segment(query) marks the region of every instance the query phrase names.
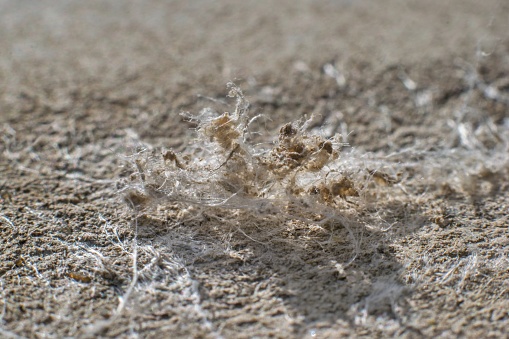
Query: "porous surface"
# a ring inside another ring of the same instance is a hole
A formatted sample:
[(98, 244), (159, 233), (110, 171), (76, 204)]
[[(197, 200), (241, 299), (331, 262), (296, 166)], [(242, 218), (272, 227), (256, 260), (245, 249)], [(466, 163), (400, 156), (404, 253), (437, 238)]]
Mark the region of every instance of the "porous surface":
[[(0, 338), (118, 337), (164, 338), (339, 337), (443, 337), (502, 338), (509, 327), (509, 4), (503, 0), (399, 1), (295, 1), (27, 1), (1, 0), (0, 11)], [(235, 81), (250, 102), (250, 114), (263, 116), (252, 125), (258, 132), (254, 142), (272, 145), (287, 123), (311, 118), (305, 132), (326, 138), (338, 134), (350, 145), (339, 152), (340, 168), (365, 168), (361, 196), (340, 194), (322, 201), (332, 222), (320, 223), (324, 215), (295, 216), (292, 200), (275, 213), (268, 207), (227, 209), (169, 200), (157, 194), (126, 197), (126, 185), (142, 185), (144, 181), (134, 163), (141, 154), (184, 154), (196, 141), (196, 124), (179, 114), (184, 111), (195, 114), (212, 105), (221, 113), (234, 110), (235, 102), (226, 97), (228, 81)]]

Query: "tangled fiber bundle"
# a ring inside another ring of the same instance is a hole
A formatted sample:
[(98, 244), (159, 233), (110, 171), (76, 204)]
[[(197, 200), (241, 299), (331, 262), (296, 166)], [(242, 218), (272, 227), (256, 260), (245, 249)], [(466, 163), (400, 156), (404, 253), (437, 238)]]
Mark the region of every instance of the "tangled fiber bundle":
[(344, 158), (341, 153), (344, 144), (340, 135), (327, 139), (317, 135), (311, 135), (305, 131), (309, 120), (289, 123), (281, 127), (277, 138), (269, 148), (252, 143), (250, 125), (261, 116), (249, 117), (249, 103), (239, 88), (229, 82), (229, 97), (236, 99), (235, 111), (219, 114), (209, 108), (203, 109), (198, 116), (182, 113), (185, 117), (197, 124), (198, 139), (181, 154), (168, 149), (160, 153), (153, 151), (147, 151), (137, 154), (133, 161), (135, 170), (131, 177), (131, 183), (125, 193), (126, 200), (135, 208), (147, 208), (156, 204), (180, 204), (183, 209), (190, 207), (223, 210), (246, 211), (250, 214), (263, 215), (276, 215), (280, 218), (320, 221), (336, 219), (340, 213), (344, 217), (347, 210), (360, 206), (362, 194), (373, 180), (384, 185), (392, 183), (396, 180), (385, 173), (363, 168), (348, 156)]

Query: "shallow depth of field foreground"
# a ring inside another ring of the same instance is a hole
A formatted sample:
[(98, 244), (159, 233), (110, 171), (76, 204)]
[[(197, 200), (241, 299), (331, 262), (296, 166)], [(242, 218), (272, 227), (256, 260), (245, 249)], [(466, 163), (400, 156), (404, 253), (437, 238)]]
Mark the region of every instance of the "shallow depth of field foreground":
[(0, 0), (0, 239), (0, 338), (242, 338), (437, 337), (502, 338), (509, 327), (509, 4), (505, 1), (370, 1), (204, 1), (28, 1)]

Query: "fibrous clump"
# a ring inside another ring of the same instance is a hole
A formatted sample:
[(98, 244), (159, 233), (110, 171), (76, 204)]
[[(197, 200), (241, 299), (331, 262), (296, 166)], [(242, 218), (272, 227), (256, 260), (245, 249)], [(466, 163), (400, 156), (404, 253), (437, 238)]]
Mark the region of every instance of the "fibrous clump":
[(306, 121), (291, 122), (281, 127), (275, 140), (267, 147), (251, 142), (251, 123), (260, 116), (250, 117), (249, 104), (240, 89), (229, 82), (229, 97), (236, 99), (235, 111), (219, 113), (207, 108), (196, 115), (184, 113), (185, 117), (197, 124), (197, 139), (180, 154), (172, 150), (141, 152), (134, 161), (131, 183), (126, 189), (125, 198), (135, 208), (147, 208), (156, 204), (182, 204), (183, 209), (189, 206), (212, 209), (218, 211), (233, 210), (259, 214), (270, 213), (289, 219), (314, 219), (332, 218), (359, 204), (359, 197), (365, 188), (369, 171), (357, 165), (353, 166), (351, 161), (343, 161), (341, 152), (344, 145), (339, 134), (329, 139), (308, 133), (305, 128)]

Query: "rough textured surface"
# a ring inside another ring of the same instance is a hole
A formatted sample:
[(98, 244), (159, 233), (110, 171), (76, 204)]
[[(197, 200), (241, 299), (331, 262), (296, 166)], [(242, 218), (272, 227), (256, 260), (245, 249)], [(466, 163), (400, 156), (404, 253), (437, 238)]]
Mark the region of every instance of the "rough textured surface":
[[(274, 337), (447, 337), (500, 338), (509, 326), (509, 197), (507, 192), (509, 177), (509, 4), (505, 1), (278, 1), (277, 5), (270, 1), (2, 1), (0, 8), (0, 337), (60, 338), (65, 337)], [(358, 226), (350, 230), (337, 224), (322, 227), (294, 221), (269, 233), (270, 225), (254, 224), (240, 218), (235, 227), (225, 227), (216, 214), (201, 214), (192, 222), (193, 209), (156, 208), (150, 213), (133, 214), (118, 192), (117, 184), (131, 173), (126, 165), (140, 144), (182, 150), (194, 135), (191, 124), (178, 115), (183, 111), (197, 112), (212, 103), (203, 97), (225, 100), (225, 84), (234, 79), (251, 101), (253, 111), (269, 117), (258, 125), (270, 137), (285, 123), (314, 113), (318, 119), (309, 128), (326, 134), (343, 133), (358, 153), (403, 162), (401, 184), (381, 188), (374, 207), (359, 214)]]

